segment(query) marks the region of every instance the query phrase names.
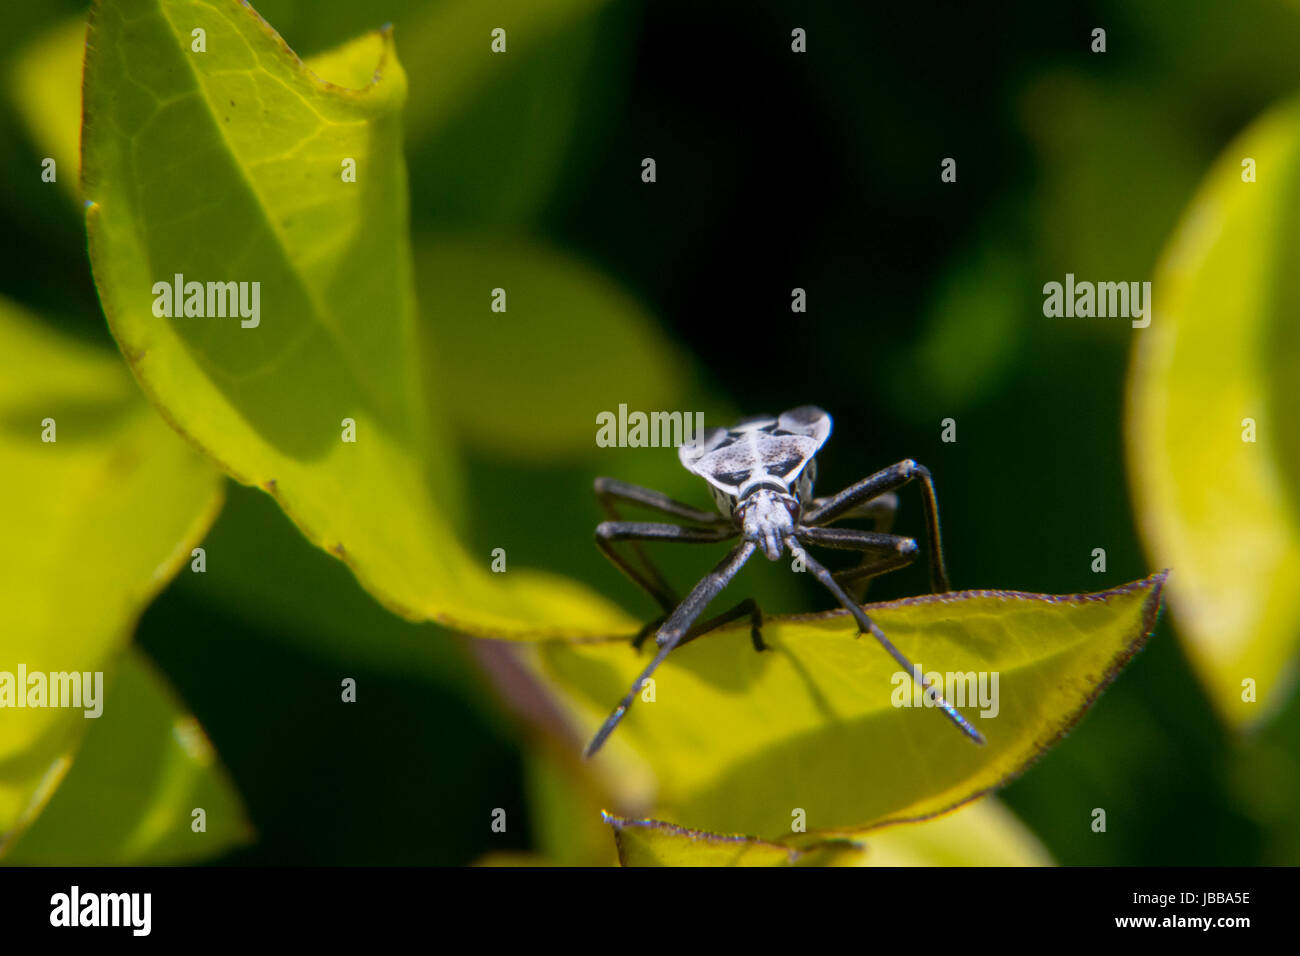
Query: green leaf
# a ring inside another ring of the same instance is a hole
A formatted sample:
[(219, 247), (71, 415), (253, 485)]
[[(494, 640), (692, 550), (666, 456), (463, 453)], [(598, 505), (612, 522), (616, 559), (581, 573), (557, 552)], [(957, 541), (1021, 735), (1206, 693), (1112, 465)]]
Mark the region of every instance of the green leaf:
[[(626, 631), (633, 623), (617, 606), (567, 579), (510, 565), (509, 574), (491, 574), (489, 554), (470, 557), (452, 534), (448, 514), (459, 498), (454, 449), (426, 403), (417, 350), (400, 114), (406, 83), (388, 31), (370, 35), (314, 61), (342, 84), (372, 78), (364, 88), (346, 88), (321, 81), (250, 8), (231, 0), (102, 0), (93, 9), (85, 82), (84, 191), (95, 279), (109, 323), (139, 382), (171, 422), (239, 481), (267, 489), (310, 540), (344, 560), (366, 588), (394, 612), (480, 634), (507, 636), (586, 635)], [(178, 274), (192, 281), (260, 281), (261, 321), (254, 329), (232, 318), (158, 318), (153, 313), (153, 284)], [(191, 52), (192, 30), (206, 29), (206, 53)], [(357, 182), (343, 182), (342, 160), (356, 160)], [(343, 442), (343, 419), (354, 420), (356, 442)]]
[(912, 866), (1049, 866), (1053, 861), (1032, 833), (1003, 805), (991, 798), (983, 798), (936, 818), (869, 831), (862, 840), (804, 840), (792, 834), (777, 844), (748, 837), (726, 836), (689, 830), (656, 821), (630, 821), (603, 815), (614, 830), (620, 861), (625, 866), (809, 865)]
[[(298, 0), (266, 0), (258, 6), (262, 13), (304, 49), (314, 50), (338, 42), (338, 38), (388, 19), (397, 27), (401, 54), (409, 63), (413, 85), (408, 113), (408, 135), (415, 141), (444, 132), (466, 105), (476, 103), (501, 75), (526, 68), (534, 53), (552, 51), (551, 44), (610, 4), (610, 0), (477, 0), (389, 0), (373, 9), (347, 0), (315, 0), (307, 6)], [(507, 31), (507, 52), (493, 54), (491, 30), (499, 27)]]
[[(984, 748), (973, 744), (934, 709), (918, 706), (910, 681), (873, 639), (860, 637), (846, 612), (771, 619), (764, 624), (765, 654), (752, 651), (747, 622), (708, 635), (672, 653), (656, 674), (654, 702), (639, 698), (598, 758), (608, 779), (619, 781), (620, 806), (655, 805), (655, 818), (719, 833), (741, 832), (772, 841), (788, 834), (796, 811), (802, 810), (808, 834), (841, 834), (942, 813), (1008, 781), (1066, 733), (1149, 635), (1156, 619), (1164, 573), (1102, 593), (1059, 597), (995, 591), (954, 592), (868, 606), (883, 632), (925, 672), (987, 674), (987, 691), (997, 675), (997, 714), (980, 718), (980, 704), (962, 708), (989, 741)], [(623, 641), (541, 644), (522, 657), (558, 693), (580, 747), (628, 689), (648, 660)]]
[(604, 819), (613, 828), (621, 865), (626, 866), (712, 866), (716, 867), (809, 866), (842, 866), (856, 864), (864, 853), (864, 846), (853, 841), (838, 839), (810, 842), (801, 847), (769, 842), (739, 835), (726, 835), (684, 828), (656, 820), (633, 820), (605, 814)]
[[(682, 395), (687, 362), (661, 337), (643, 306), (589, 266), (536, 242), (498, 236), (489, 238), (441, 239), (422, 245), (417, 256), (421, 305), (426, 316), (474, 316), (473, 321), (443, 321), (431, 336), (432, 378), (467, 442), (500, 458), (546, 463), (563, 456), (589, 455), (596, 450), (597, 417), (613, 394), (633, 409), (670, 409)], [(490, 291), (501, 286), (506, 293), (507, 312), (490, 312)], [(557, 333), (563, 339), (563, 349), (556, 348)]]
[(965, 805), (950, 813), (916, 823), (903, 824), (870, 831), (864, 837), (868, 849), (862, 864), (869, 866), (1050, 866), (1054, 861), (1036, 837), (1017, 817), (995, 798), (985, 797)]
[[(1169, 243), (1153, 281), (1154, 311), (1149, 329), (1138, 330), (1130, 379), (1127, 436), (1130, 483), (1145, 544), (1157, 562), (1172, 567), (1170, 600), (1179, 636), (1217, 709), (1234, 727), (1259, 721), (1280, 709), (1290, 690), (1300, 632), (1300, 409), (1294, 386), (1300, 375), (1300, 301), (1293, 281), (1300, 228), (1300, 101), (1292, 101), (1258, 121), (1224, 152), (1197, 193)], [(1258, 182), (1243, 182), (1242, 160), (1255, 160)], [(1246, 680), (1254, 683), (1254, 699), (1244, 700)], [(1255, 441), (1246, 441), (1249, 418), (1254, 421)]]
[[(213, 857), (252, 838), (240, 800), (219, 763), (211, 745), (195, 718), (186, 712), (160, 674), (139, 651), (127, 651), (108, 691), (113, 702), (93, 725), (71, 771), (36, 823), (18, 841), (5, 863), (20, 865), (166, 865)], [(193, 809), (204, 809), (204, 831), (193, 831)]]
[[(410, 97), (404, 123), (408, 155), (412, 160), (413, 201), (439, 226), (517, 223), (533, 220), (551, 194), (558, 177), (574, 177), (574, 155), (600, 143), (601, 124), (617, 102), (621, 77), (636, 59), (631, 54), (636, 7), (597, 0), (389, 0), (377, 6), (347, 0), (259, 0), (257, 9), (300, 52), (324, 49), (386, 21), (395, 25), (397, 48), (409, 77)], [(507, 52), (493, 53), (491, 30), (506, 29)]]
[[(221, 479), (206, 462), (176, 437), (142, 399), (115, 354), (78, 344), (45, 328), (15, 306), (0, 301), (0, 527), (4, 527), (6, 547), (0, 551), (0, 574), (8, 595), (0, 605), (0, 670), (14, 675), (22, 664), (28, 673), (105, 672), (105, 683), (142, 610), (186, 562), (217, 514), (222, 500)], [(84, 734), (99, 718), (85, 718), (84, 707), (0, 709), (0, 851), (35, 818), (65, 775)], [(45, 419), (53, 419), (53, 442), (42, 442)], [(103, 704), (105, 712), (117, 706), (111, 695)]]

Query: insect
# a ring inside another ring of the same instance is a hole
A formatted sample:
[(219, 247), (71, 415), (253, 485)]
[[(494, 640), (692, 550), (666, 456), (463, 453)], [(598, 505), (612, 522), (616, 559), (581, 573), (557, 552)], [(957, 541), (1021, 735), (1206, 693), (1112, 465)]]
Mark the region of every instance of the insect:
[[(776, 416), (749, 417), (730, 428), (713, 428), (677, 450), (683, 467), (707, 481), (718, 509), (714, 513), (680, 503), (657, 491), (608, 478), (595, 479), (596, 497), (612, 519), (596, 527), (596, 544), (615, 565), (659, 603), (664, 615), (645, 626), (632, 642), (639, 648), (652, 631), (659, 651), (589, 743), (584, 754), (589, 757), (598, 750), (621, 721), (644, 682), (674, 649), (733, 620), (750, 617), (754, 649), (766, 650), (761, 634), (762, 613), (752, 599), (699, 624), (697, 618), (758, 550), (774, 562), (788, 549), (852, 615), (862, 633), (870, 633), (909, 675), (916, 672), (910, 660), (900, 652), (864, 611), (859, 604), (870, 578), (908, 565), (919, 556), (915, 539), (886, 533), (897, 507), (896, 490), (916, 480), (921, 485), (926, 524), (931, 589), (937, 593), (951, 590), (943, 555), (934, 483), (928, 469), (909, 459), (878, 472), (829, 497), (813, 498), (817, 453), (831, 433), (831, 415), (814, 406), (802, 406)], [(639, 542), (658, 541), (717, 543), (739, 537), (740, 541), (681, 601), (641, 550)], [(805, 544), (852, 551), (862, 556), (859, 566), (832, 574), (806, 551)], [(984, 744), (983, 736), (923, 678), (922, 688), (958, 728), (976, 743)], [(640, 504), (686, 523), (621, 521), (617, 503)], [(874, 531), (826, 527), (845, 518), (871, 518), (877, 526)], [(614, 547), (615, 542), (627, 542), (639, 560), (640, 568)]]

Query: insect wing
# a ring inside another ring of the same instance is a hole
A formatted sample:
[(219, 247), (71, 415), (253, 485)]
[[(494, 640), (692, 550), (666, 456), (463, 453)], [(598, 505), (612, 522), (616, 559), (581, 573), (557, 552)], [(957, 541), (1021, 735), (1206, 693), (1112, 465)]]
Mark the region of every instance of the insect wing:
[(745, 484), (764, 477), (775, 478), (789, 485), (825, 442), (831, 431), (831, 418), (826, 412), (813, 406), (802, 406), (775, 417), (757, 416), (745, 419), (729, 429), (716, 428), (707, 431), (698, 443), (683, 446), (678, 450), (681, 463), (687, 470), (704, 478), (716, 488), (735, 497)]

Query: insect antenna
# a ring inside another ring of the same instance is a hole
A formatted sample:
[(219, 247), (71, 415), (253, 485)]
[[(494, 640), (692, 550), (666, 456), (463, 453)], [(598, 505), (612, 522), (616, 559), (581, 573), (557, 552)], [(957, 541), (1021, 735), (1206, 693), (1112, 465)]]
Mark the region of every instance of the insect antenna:
[(584, 752), (584, 757), (590, 757), (600, 748), (622, 719), (646, 680), (681, 641), (693, 623), (705, 608), (730, 581), (755, 551), (756, 545), (748, 540), (739, 544), (707, 575), (699, 581), (683, 601), (676, 607), (655, 636), (660, 649), (595, 735)]
[[(863, 633), (870, 633), (907, 673), (915, 679), (916, 667), (885, 635), (834, 579), (830, 572), (802, 548), (794, 537), (786, 537), (786, 543), (791, 551), (818, 579), (852, 615)], [(922, 688), (957, 727), (974, 742), (982, 745), (986, 743), (985, 738), (963, 715), (936, 691), (928, 678), (922, 677)]]

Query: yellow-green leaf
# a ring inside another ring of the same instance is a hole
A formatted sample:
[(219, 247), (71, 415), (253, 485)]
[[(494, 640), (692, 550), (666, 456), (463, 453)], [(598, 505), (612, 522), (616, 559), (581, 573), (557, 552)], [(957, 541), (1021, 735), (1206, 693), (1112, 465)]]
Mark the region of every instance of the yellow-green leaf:
[(842, 839), (811, 841), (799, 847), (737, 835), (713, 833), (680, 827), (658, 820), (633, 820), (605, 814), (605, 820), (613, 830), (622, 866), (682, 866), (751, 867), (774, 866), (847, 866), (861, 862), (865, 849), (861, 843)]
[[(236, 479), (268, 490), (309, 539), (345, 561), (365, 587), (395, 612), (481, 634), (516, 636), (606, 634), (634, 626), (615, 604), (564, 578), (511, 565), (509, 574), (491, 574), (489, 554), (471, 558), (453, 536), (448, 516), (459, 498), (453, 448), (429, 409), (418, 360), (400, 113), (406, 83), (387, 30), (314, 61), (342, 84), (371, 78), (364, 88), (347, 88), (320, 80), (249, 7), (234, 0), (102, 0), (93, 7), (85, 81), (84, 192), (95, 281), (111, 328), (142, 386), (169, 419)], [(260, 313), (256, 327), (244, 327), (240, 317), (157, 317), (153, 286), (178, 274), (197, 282), (260, 282)], [(347, 160), (355, 160), (356, 182), (344, 178)], [(195, 52), (198, 30), (205, 30), (204, 52)]]
[[(152, 664), (137, 650), (125, 653), (108, 692), (113, 703), (93, 725), (67, 778), (34, 825), (18, 841), (4, 862), (19, 865), (167, 865), (213, 857), (252, 838), (242, 805), (198, 722), (187, 712)], [(203, 809), (203, 829), (195, 831), (194, 809)]]
[[(938, 710), (923, 706), (921, 694), (872, 638), (860, 638), (846, 612), (768, 620), (764, 625), (765, 654), (751, 649), (747, 622), (712, 633), (672, 653), (657, 673), (652, 703), (644, 691), (597, 759), (617, 780), (623, 806), (654, 805), (654, 818), (719, 833), (741, 832), (772, 841), (788, 833), (797, 814), (809, 833), (842, 833), (935, 815), (1000, 786), (1063, 736), (1149, 635), (1157, 616), (1163, 573), (1107, 592), (1059, 597), (996, 591), (954, 592), (868, 606), (877, 625), (926, 673), (942, 673), (950, 696), (988, 740), (979, 747), (958, 732)], [(579, 643), (544, 643), (523, 655), (565, 706), (574, 728), (574, 748), (590, 735), (636, 678), (648, 659), (623, 640)], [(949, 675), (967, 675), (983, 684), (987, 704), (965, 701)]]
[(1025, 825), (1001, 803), (991, 796), (964, 805), (951, 813), (916, 823), (901, 824), (870, 831), (862, 837), (868, 848), (862, 863), (868, 866), (1051, 866), (1053, 861), (1043, 845)]
[[(1294, 280), (1300, 227), (1300, 100), (1267, 114), (1230, 145), (1208, 175), (1170, 241), (1153, 280), (1151, 327), (1137, 331), (1126, 421), (1130, 483), (1145, 544), (1158, 563), (1171, 566), (1170, 599), (1178, 634), (1220, 714), (1235, 727), (1255, 722), (1276, 711), (1287, 697), (1300, 638), (1300, 405), (1294, 388), (1300, 377), (1300, 329)], [(1245, 160), (1253, 161), (1256, 181), (1246, 181)]]
[[(80, 344), (49, 330), (11, 304), (0, 302), (0, 520), (6, 546), (0, 551), (0, 575), (6, 594), (0, 605), (0, 671), (16, 676), (20, 665), (30, 674), (103, 672), (107, 685), (116, 656), (128, 644), (137, 616), (186, 561), (218, 512), (222, 497), (220, 476), (164, 424), (141, 397), (115, 354)], [(40, 811), (68, 769), (82, 737), (98, 718), (84, 717), (85, 707), (0, 708), (0, 852)], [(103, 710), (116, 707), (110, 688)]]
[(935, 818), (873, 830), (852, 842), (844, 839), (802, 841), (794, 834), (775, 844), (753, 838), (695, 832), (655, 821), (629, 821), (603, 815), (613, 828), (622, 865), (789, 865), (793, 854), (795, 865), (922, 866), (1051, 866), (1053, 861), (1039, 841), (1006, 807), (990, 796)]

